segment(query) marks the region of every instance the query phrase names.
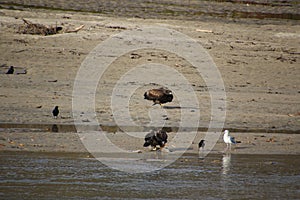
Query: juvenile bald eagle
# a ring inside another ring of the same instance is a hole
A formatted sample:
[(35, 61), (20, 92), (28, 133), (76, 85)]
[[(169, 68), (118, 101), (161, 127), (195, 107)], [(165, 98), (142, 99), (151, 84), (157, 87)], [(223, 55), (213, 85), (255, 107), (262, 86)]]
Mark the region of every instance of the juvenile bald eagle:
[(160, 105), (168, 102), (172, 102), (173, 98), (173, 96), (172, 91), (164, 88), (161, 88), (157, 89), (151, 89), (145, 92), (144, 95), (144, 99), (151, 100), (155, 103), (153, 105), (157, 104), (161, 104)]
[(168, 136), (166, 132), (162, 130), (158, 130), (160, 131), (152, 131), (145, 136), (145, 142), (143, 146), (146, 147), (150, 146), (150, 144), (153, 148), (153, 150), (157, 150), (157, 146), (159, 148), (163, 148), (167, 142), (167, 140)]

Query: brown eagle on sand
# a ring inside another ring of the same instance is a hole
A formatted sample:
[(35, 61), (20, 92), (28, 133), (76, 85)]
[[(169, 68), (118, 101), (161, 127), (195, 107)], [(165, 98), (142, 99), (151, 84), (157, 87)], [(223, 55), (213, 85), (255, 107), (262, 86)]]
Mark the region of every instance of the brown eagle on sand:
[(167, 142), (167, 140), (168, 136), (166, 132), (162, 130), (158, 130), (160, 131), (152, 131), (145, 136), (145, 142), (143, 146), (146, 147), (150, 146), (154, 148), (151, 150), (157, 150), (157, 148), (163, 148)]
[(172, 102), (173, 98), (173, 95), (171, 90), (164, 88), (160, 88), (156, 89), (151, 89), (145, 92), (144, 95), (144, 99), (151, 100), (155, 103), (153, 105), (157, 104), (161, 104), (160, 105), (168, 102)]

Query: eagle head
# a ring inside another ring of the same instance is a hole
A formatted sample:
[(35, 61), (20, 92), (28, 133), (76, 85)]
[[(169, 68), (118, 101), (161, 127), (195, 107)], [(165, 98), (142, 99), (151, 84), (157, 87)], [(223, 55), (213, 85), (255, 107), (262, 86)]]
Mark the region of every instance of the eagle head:
[(148, 99), (148, 95), (146, 91), (144, 94), (144, 99)]

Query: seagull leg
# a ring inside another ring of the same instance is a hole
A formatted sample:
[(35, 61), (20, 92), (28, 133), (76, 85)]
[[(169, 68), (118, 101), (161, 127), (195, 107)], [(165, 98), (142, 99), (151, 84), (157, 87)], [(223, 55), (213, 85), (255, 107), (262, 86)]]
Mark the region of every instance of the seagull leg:
[(198, 156), (199, 154), (199, 159), (204, 159), (203, 152), (204, 154), (203, 149), (201, 146), (199, 149)]
[(229, 151), (228, 150), (228, 144), (226, 142), (226, 147), (224, 151), (225, 152)]

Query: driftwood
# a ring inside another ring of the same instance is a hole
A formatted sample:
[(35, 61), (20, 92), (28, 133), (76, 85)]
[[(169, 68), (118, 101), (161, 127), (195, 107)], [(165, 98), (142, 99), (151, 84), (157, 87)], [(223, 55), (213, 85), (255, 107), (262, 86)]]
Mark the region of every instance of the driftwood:
[(62, 30), (62, 27), (56, 27), (58, 26), (52, 27), (54, 26), (49, 27), (42, 24), (33, 23), (28, 20), (24, 19), (22, 19), (24, 23), (25, 24), (21, 27), (20, 27), (18, 32), (24, 34), (45, 35), (43, 36), (57, 34), (58, 32), (58, 31)]
[(43, 36), (50, 35), (61, 33), (68, 33), (77, 32), (83, 28), (85, 26), (83, 25), (82, 25), (72, 30), (69, 30), (63, 31), (63, 27), (57, 26), (58, 25), (53, 26), (49, 26), (51, 27), (41, 24), (29, 22), (31, 21), (24, 19), (22, 19), (24, 23), (24, 25), (19, 27), (19, 29), (18, 33), (26, 34), (41, 35), (45, 35)]
[(65, 31), (63, 32), (67, 33), (71, 33), (76, 32), (76, 33), (83, 28), (84, 28), (84, 25), (82, 25), (78, 27), (73, 30), (68, 30), (68, 29)]

